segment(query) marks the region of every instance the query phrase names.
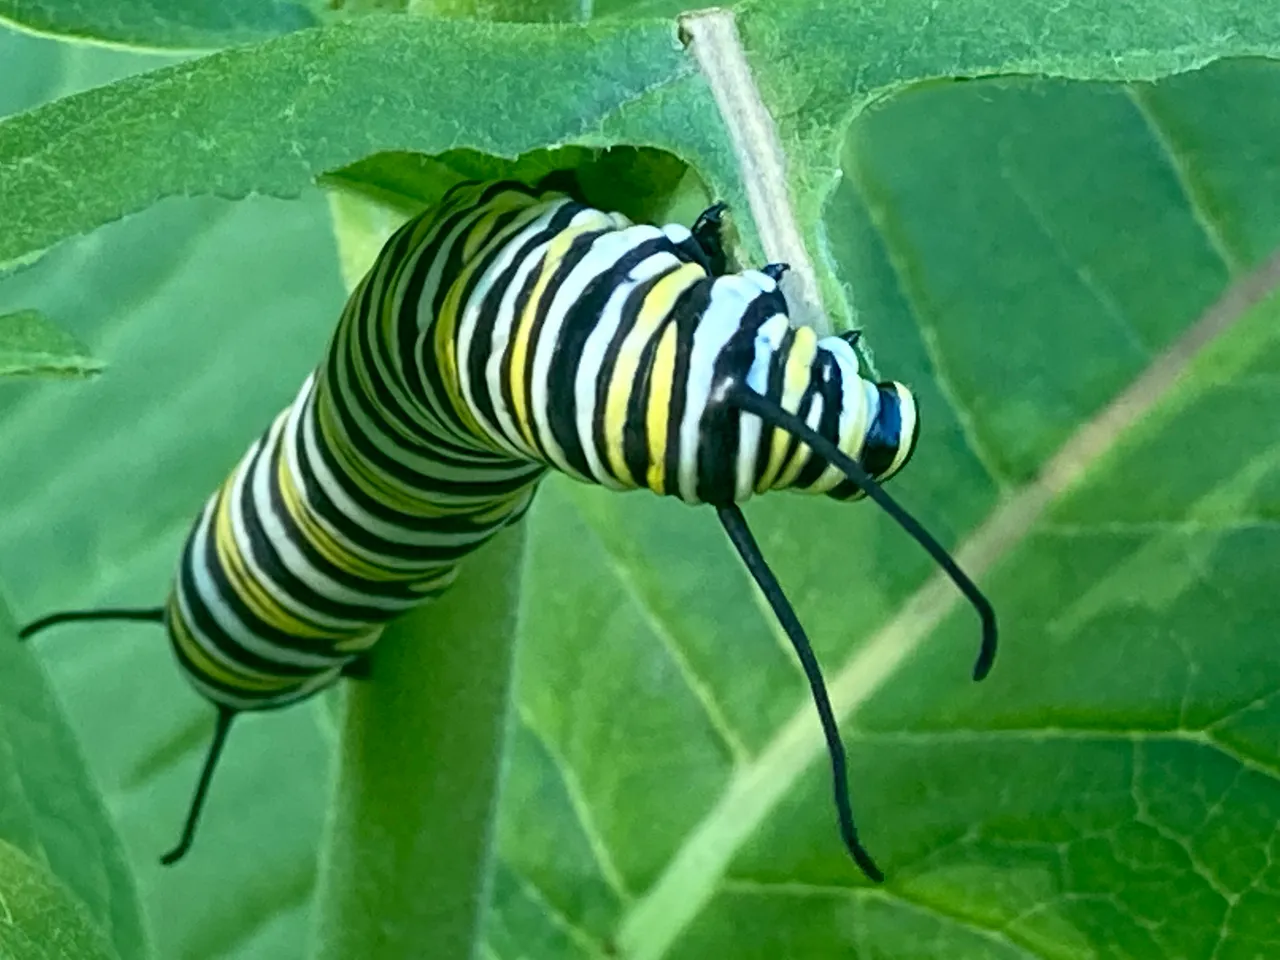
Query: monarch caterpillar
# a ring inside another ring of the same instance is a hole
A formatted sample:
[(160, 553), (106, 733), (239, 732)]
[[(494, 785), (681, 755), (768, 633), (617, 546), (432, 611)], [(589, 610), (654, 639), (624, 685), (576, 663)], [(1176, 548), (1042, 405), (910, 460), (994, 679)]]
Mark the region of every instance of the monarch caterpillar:
[(170, 865), (188, 852), (224, 744), (237, 713), (294, 704), (358, 669), (387, 621), (448, 589), (463, 558), (526, 512), (541, 479), (551, 470), (617, 490), (643, 489), (710, 506), (796, 649), (812, 693), (830, 755), (840, 835), (857, 865), (873, 881), (883, 876), (854, 830), (843, 749), (822, 674), (802, 627), (755, 541), (738, 504), (755, 495), (781, 488), (843, 500), (871, 497), (932, 555), (979, 612), (984, 633), (973, 677), (984, 678), (995, 656), (996, 624), (991, 604), (940, 545), (879, 486), (906, 465), (920, 432), (914, 397), (903, 384), (862, 379), (852, 333), (822, 338), (791, 322), (779, 283), (785, 264), (729, 273), (721, 233), (722, 203), (705, 210), (692, 227), (639, 225), (552, 189), (507, 182), (458, 184), (435, 207), (408, 221), (390, 238), (348, 300), (323, 361), (209, 499), (189, 532), (165, 607), (63, 611), (23, 627), (22, 639), (61, 622), (102, 619), (162, 621), (183, 674), (216, 707), (218, 719), (178, 844), (161, 859)]

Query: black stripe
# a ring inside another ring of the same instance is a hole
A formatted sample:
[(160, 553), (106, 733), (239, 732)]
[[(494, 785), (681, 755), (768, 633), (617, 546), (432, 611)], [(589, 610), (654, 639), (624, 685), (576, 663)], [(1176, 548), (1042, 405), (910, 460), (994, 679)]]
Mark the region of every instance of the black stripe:
[[(822, 410), (817, 427), (817, 432), (840, 447), (839, 421), (841, 409), (843, 405), (842, 378), (838, 364), (831, 353), (819, 349), (810, 368), (810, 385), (814, 393), (822, 402)], [(827, 468), (827, 461), (809, 449), (804, 464), (792, 485), (792, 489), (806, 489), (812, 486)]]
[[(304, 444), (304, 430), (301, 422), (291, 437), (299, 467), (295, 480), (301, 484), (305, 499), (315, 514), (328, 522), (344, 537), (368, 552), (406, 561), (444, 560), (458, 556), (461, 547), (435, 548), (414, 544), (393, 543), (382, 538), (363, 527), (336, 506), (311, 470)], [(426, 532), (448, 529), (447, 523), (454, 518), (409, 517), (371, 498), (361, 490), (345, 475), (334, 461), (321, 436), (317, 436), (317, 452), (342, 491), (356, 501), (356, 505), (392, 526)], [(513, 485), (513, 491), (525, 485), (526, 481)], [(303, 417), (313, 417), (313, 410), (306, 410)], [(464, 515), (452, 522), (465, 522), (468, 518)]]
[[(781, 404), (785, 388), (786, 361), (794, 347), (796, 328), (789, 326), (778, 350), (772, 354), (768, 371), (765, 395), (776, 403)], [(762, 423), (753, 487), (757, 485), (766, 473), (770, 460), (770, 454), (776, 429), (771, 423)]]
[[(435, 297), (431, 305), (432, 329), (424, 333), (418, 348), (419, 369), (431, 394), (438, 398), (442, 408), (439, 412), (445, 416), (459, 435), (470, 436), (471, 430), (454, 408), (434, 354), (433, 329), (438, 320), (443, 302), (465, 266), (463, 253), (470, 231), (469, 227), (457, 239), (451, 248), (442, 267), (440, 281)], [(484, 191), (476, 204), (466, 210), (464, 214), (473, 213), (480, 210), (497, 195), (510, 189), (515, 189), (527, 195), (532, 195), (528, 187), (512, 182), (499, 182)], [(433, 255), (433, 259), (438, 259), (438, 253)]]
[(672, 394), (668, 402), (668, 430), (666, 447), (664, 453), (664, 489), (667, 495), (680, 496), (679, 465), (682, 457), (681, 428), (685, 415), (694, 336), (710, 304), (715, 281), (712, 277), (700, 279), (683, 293), (673, 308), (672, 315), (676, 324), (677, 338)]
[[(481, 421), (498, 426), (497, 413), (486, 375), (486, 367), (493, 349), (493, 336), (502, 302), (520, 269), (531, 256), (534, 249), (540, 245), (546, 243), (563, 230), (582, 208), (569, 203), (549, 221), (546, 227), (529, 238), (517, 251), (511, 262), (497, 279), (481, 304), (467, 356), (468, 373), (471, 381), (473, 411)], [(527, 279), (521, 291), (525, 296), (516, 298), (517, 310), (522, 309), (532, 291), (532, 286)], [(530, 273), (530, 277), (537, 276), (537, 266)], [(516, 312), (513, 317), (518, 318), (520, 313)]]
[[(265, 578), (305, 609), (335, 618), (369, 624), (386, 621), (399, 613), (372, 606), (344, 602), (325, 595), (286, 566), (270, 537), (266, 533), (253, 491), (255, 474), (262, 469), (262, 451), (258, 450), (248, 466), (246, 480), (242, 487), (239, 504), (246, 528), (261, 535), (249, 537), (241, 550), (250, 554)], [(285, 509), (278, 481), (278, 472), (272, 469), (266, 480), (273, 517), (279, 522), (291, 544), (295, 545), (317, 571), (329, 575), (334, 568), (318, 554)], [(388, 595), (406, 602), (412, 601), (414, 594), (411, 590), (399, 589), (393, 594), (370, 590), (366, 582), (348, 575), (343, 577), (331, 576), (333, 580), (344, 586), (363, 594)], [(273, 448), (271, 465), (278, 464), (279, 449), (278, 444)], [(315, 624), (320, 629), (334, 630)]]
[[(539, 470), (535, 465), (506, 479), (486, 480), (475, 479), (453, 480), (434, 477), (421, 473), (379, 448), (357, 423), (346, 402), (348, 394), (340, 389), (332, 389), (327, 394), (342, 428), (355, 452), (363, 459), (414, 492), (429, 498), (431, 494), (449, 494), (468, 497), (486, 495), (491, 499), (508, 494), (526, 484)], [(431, 529), (434, 519), (400, 512), (369, 495), (347, 474), (320, 428), (316, 406), (322, 398), (314, 397), (303, 415), (314, 424), (318, 448), (343, 490), (370, 513), (386, 522), (421, 530)], [(464, 472), (475, 469), (518, 469), (525, 461), (509, 458), (479, 466), (464, 459), (450, 458), (437, 451), (420, 451), (416, 454)], [(376, 412), (367, 410), (365, 414), (374, 425), (380, 422)]]
[(900, 399), (895, 389), (878, 384), (879, 409), (868, 431), (860, 460), (865, 469), (874, 477), (878, 477), (890, 468), (902, 442), (902, 428)]
[[(616, 260), (609, 268), (592, 279), (566, 313), (547, 373), (547, 416), (551, 435), (564, 452), (566, 462), (582, 475), (592, 476), (577, 425), (578, 411), (574, 385), (587, 340), (596, 329), (606, 306), (620, 285), (629, 282), (631, 271), (651, 257), (672, 249), (670, 241), (662, 237), (638, 244)], [(630, 435), (634, 416), (632, 410), (638, 394), (646, 393), (651, 363), (644, 357), (651, 356), (657, 340), (646, 345), (640, 364), (637, 387), (629, 401), (624, 449), (630, 465), (633, 439)], [(644, 486), (643, 471), (637, 482)], [(638, 422), (643, 425), (644, 420), (642, 411)], [(644, 457), (647, 464), (647, 442)]]
[[(542, 332), (552, 305), (561, 287), (575, 268), (586, 258), (598, 238), (616, 231), (610, 230), (596, 230), (582, 233), (574, 238), (550, 276), (535, 307), (534, 315), (527, 337), (528, 346), (525, 356), (525, 368), (520, 378), (529, 430), (536, 455), (546, 462), (546, 446), (537, 426), (534, 414), (533, 387), (533, 366)], [(503, 384), (509, 383), (514, 351), (507, 350), (503, 359)]]
[(211, 581), (215, 590), (242, 628), (270, 642), (289, 647), (291, 638), (261, 621), (251, 612), (231, 585), (228, 575), (217, 558), (215, 525), (217, 509), (222, 499), (221, 492), (215, 501), (213, 510), (206, 525), (206, 549), (199, 557), (194, 552), (195, 530), (188, 540), (179, 569), (179, 575), (191, 623), (202, 642), (206, 641), (233, 662), (262, 673), (284, 677), (311, 677), (325, 668), (308, 668), (268, 659), (249, 650), (229, 635), (214, 617), (198, 587), (194, 574), (195, 566), (198, 562)]
[(616, 476), (609, 454), (605, 425), (605, 413), (608, 394), (616, 374), (616, 367), (625, 341), (635, 326), (644, 302), (656, 284), (680, 267), (676, 265), (669, 269), (640, 282), (630, 291), (621, 307), (619, 324), (605, 350), (596, 378), (591, 424), (592, 442), (604, 473), (624, 483), (626, 478)]
[(212, 689), (211, 697), (217, 702), (220, 693), (226, 702), (262, 700), (274, 702), (264, 704), (259, 708), (256, 704), (254, 709), (275, 709), (289, 705), (295, 701), (297, 692), (305, 685), (305, 679), (290, 687), (269, 691), (249, 690), (225, 683), (203, 672), (195, 662), (191, 660), (176, 639), (171, 637), (171, 647), (180, 667), (187, 675), (198, 679), (201, 684)]
[[(339, 330), (341, 340), (330, 349), (330, 369), (336, 373), (333, 379), (336, 390), (339, 381), (336, 374), (344, 360), (352, 375), (350, 389), (381, 414), (377, 421), (385, 425), (384, 433), (410, 438), (418, 432), (413, 410), (404, 406), (378, 371), (374, 361), (381, 359), (383, 368), (395, 373), (399, 366), (377, 340), (377, 314), (381, 301), (394, 290), (385, 283), (366, 282), (360, 298), (348, 312)], [(367, 371), (370, 384), (366, 387), (355, 380), (354, 373), (360, 370)], [(373, 277), (384, 271), (375, 266)], [(373, 397), (366, 397), (371, 389)], [(386, 263), (380, 259), (379, 266)]]
[[(271, 468), (274, 476), (268, 487), (271, 513), (284, 529), (285, 535), (300, 551), (307, 562), (335, 581), (352, 590), (397, 601), (410, 601), (415, 595), (407, 581), (391, 581), (367, 580), (331, 563), (319, 550), (297, 523), (285, 504), (282, 491), (275, 479), (283, 451), (278, 443), (272, 453)], [(314, 502), (307, 501), (307, 509), (318, 514)]]
[[(708, 402), (699, 430), (697, 482), (696, 496), (700, 501), (716, 505), (726, 505), (733, 502), (736, 491), (736, 468), (741, 412), (736, 406)], [(785, 313), (786, 306), (781, 294), (776, 291), (762, 293), (754, 297), (743, 312), (738, 327), (715, 359), (712, 382), (713, 394), (717, 385), (726, 381), (743, 383), (755, 357), (755, 338), (761, 326), (778, 313)]]

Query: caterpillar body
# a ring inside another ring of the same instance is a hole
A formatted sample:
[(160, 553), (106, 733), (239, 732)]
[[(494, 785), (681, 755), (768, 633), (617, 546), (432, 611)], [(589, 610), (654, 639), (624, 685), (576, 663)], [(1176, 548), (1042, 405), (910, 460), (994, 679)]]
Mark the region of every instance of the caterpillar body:
[(779, 283), (786, 266), (729, 272), (720, 235), (721, 204), (707, 210), (693, 226), (636, 224), (560, 192), (506, 182), (461, 184), (393, 234), (349, 298), (322, 362), (208, 500), (187, 537), (165, 607), (62, 612), (28, 625), (23, 638), (59, 621), (108, 618), (163, 620), (183, 675), (218, 708), (219, 720), (180, 843), (163, 860), (171, 864), (189, 849), (217, 759), (236, 714), (297, 703), (357, 668), (386, 622), (448, 589), (463, 559), (528, 510), (540, 481), (551, 471), (620, 491), (642, 489), (713, 508), (796, 647), (812, 689), (832, 760), (841, 835), (868, 877), (882, 876), (854, 832), (841, 745), (822, 677), (800, 624), (754, 542), (738, 505), (753, 496), (780, 489), (847, 500), (870, 495), (927, 548), (980, 610), (985, 634), (974, 677), (985, 676), (995, 651), (992, 608), (944, 550), (878, 486), (905, 465), (916, 446), (920, 422), (912, 393), (899, 382), (876, 383), (860, 376), (854, 333), (823, 338), (791, 322)]

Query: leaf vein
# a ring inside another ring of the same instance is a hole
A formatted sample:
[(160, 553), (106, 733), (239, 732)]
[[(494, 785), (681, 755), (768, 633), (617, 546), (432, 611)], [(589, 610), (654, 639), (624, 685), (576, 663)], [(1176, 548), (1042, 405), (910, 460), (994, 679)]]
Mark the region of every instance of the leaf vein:
[(1171, 132), (1161, 120), (1158, 109), (1150, 93), (1153, 87), (1146, 84), (1128, 84), (1124, 89), (1174, 173), (1193, 218), (1204, 234), (1210, 246), (1230, 277), (1241, 272), (1242, 257), (1232, 250), (1225, 236), (1224, 225), (1216, 222), (1210, 213), (1209, 189), (1197, 176), (1189, 157), (1185, 152), (1178, 149)]
[(1069, 270), (1083, 288), (1097, 303), (1127, 340), (1141, 359), (1149, 360), (1154, 352), (1113, 295), (1100, 283), (1091, 270), (1067, 249), (1049, 217), (1017, 174), (1015, 165), (1009, 160), (1008, 139), (1000, 141), (999, 149), (1001, 178), (1008, 184), (1011, 194), (1025, 209), (1055, 257)]
[(1210, 521), (1161, 519), (1145, 521), (1108, 521), (1093, 523), (1047, 523), (1039, 525), (1038, 532), (1061, 537), (1117, 536), (1172, 534), (1182, 535), (1219, 534), (1254, 531), (1280, 531), (1280, 519), (1263, 516), (1250, 516)]
[(572, 766), (550, 739), (538, 726), (531, 712), (524, 703), (517, 702), (516, 709), (521, 723), (540, 744), (556, 767), (580, 828), (605, 882), (619, 899), (629, 903), (635, 896), (630, 892), (620, 871), (617, 867), (608, 846), (595, 823), (580, 780)]
[(908, 896), (901, 890), (791, 882), (772, 883), (728, 877), (721, 885), (725, 892), (738, 892), (762, 896), (782, 896), (824, 898), (846, 898), (857, 901), (882, 901), (924, 914), (943, 924), (958, 927), (1001, 946), (1011, 949), (1029, 960), (1048, 960), (1046, 956), (1004, 929), (986, 925), (978, 920), (937, 904)]
[(607, 956), (603, 943), (596, 937), (570, 920), (566, 914), (554, 905), (549, 897), (532, 879), (516, 868), (508, 861), (504, 861), (507, 870), (528, 898), (535, 903), (553, 925), (594, 957), (603, 958)]
[(686, 685), (700, 704), (707, 722), (720, 740), (735, 766), (747, 762), (752, 754), (734, 728), (709, 685), (691, 663), (673, 628), (661, 618), (645, 596), (633, 573), (626, 563), (610, 549), (588, 517), (588, 523), (601, 547), (609, 569), (650, 630), (660, 641), (671, 657)]
[(853, 170), (847, 171), (851, 185), (862, 199), (871, 220), (884, 245), (886, 257), (896, 278), (896, 285), (916, 320), (921, 340), (936, 388), (953, 412), (965, 444), (989, 478), (1002, 491), (1009, 490), (1011, 482), (997, 466), (997, 460), (982, 439), (974, 408), (962, 398), (950, 375), (934, 325), (919, 293), (910, 281), (912, 273), (906, 253), (901, 247), (888, 223), (888, 202), (875, 191), (860, 166), (854, 163)]

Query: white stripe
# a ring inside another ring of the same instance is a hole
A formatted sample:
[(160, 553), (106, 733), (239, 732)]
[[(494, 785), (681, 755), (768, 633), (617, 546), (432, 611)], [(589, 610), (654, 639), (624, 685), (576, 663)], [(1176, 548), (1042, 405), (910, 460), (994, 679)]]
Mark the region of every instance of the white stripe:
[[(787, 315), (779, 312), (763, 323), (757, 332), (754, 344), (755, 351), (752, 363), (745, 376), (746, 388), (767, 397), (769, 369), (790, 327)], [(744, 412), (741, 414), (736, 467), (735, 502), (745, 502), (753, 495), (756, 478), (756, 466), (764, 423), (757, 415)]]
[(603, 416), (603, 411), (597, 408), (596, 387), (608, 349), (618, 334), (624, 304), (638, 285), (678, 266), (681, 261), (669, 251), (660, 251), (640, 262), (630, 273), (627, 281), (616, 286), (586, 341), (574, 383), (578, 435), (592, 475), (597, 483), (614, 490), (627, 490), (628, 486), (613, 477), (605, 463), (604, 453), (595, 447), (594, 423)]
[(303, 700), (319, 690), (337, 681), (341, 675), (341, 667), (327, 670), (310, 677), (298, 677), (301, 685), (276, 694), (264, 694), (260, 696), (239, 696), (206, 683), (201, 677), (186, 670), (182, 671), (189, 683), (203, 696), (212, 702), (238, 711), (260, 710), (283, 706)]
[[(253, 479), (253, 495), (264, 531), (284, 567), (319, 593), (338, 602), (364, 606), (395, 613), (408, 609), (414, 603), (356, 591), (333, 579), (307, 559), (271, 507), (270, 496), (272, 466), (265, 457)], [(334, 620), (320, 615), (318, 611), (305, 608), (308, 616), (333, 624), (346, 633), (350, 629), (343, 624), (357, 625), (356, 621)], [(278, 443), (278, 437), (272, 443)]]
[[(490, 296), (497, 281), (515, 260), (516, 255), (530, 239), (547, 229), (550, 222), (569, 201), (565, 199), (544, 208), (537, 217), (507, 239), (502, 252), (478, 280), (473, 289), (471, 297), (463, 307), (457, 334), (458, 373), (460, 390), (473, 416), (497, 443), (514, 454), (525, 449), (523, 443), (518, 447), (477, 411), (470, 373), (470, 360), (473, 350), (486, 350), (485, 382), (495, 409), (505, 411), (500, 390), (494, 391), (494, 359), (505, 351), (509, 338), (512, 319), (507, 303), (514, 303), (514, 298), (536, 259), (533, 255), (525, 259), (514, 273), (512, 282), (503, 290), (490, 340), (486, 343), (476, 343), (475, 328), (486, 299)], [(520, 452), (518, 457), (527, 462), (531, 457), (528, 453)], [(540, 245), (533, 250), (545, 249), (545, 245)]]
[[(443, 534), (435, 530), (412, 531), (374, 516), (364, 510), (346, 493), (319, 453), (314, 416), (302, 417), (298, 411), (302, 404), (296, 404), (291, 411), (287, 432), (290, 437), (297, 435), (300, 428), (307, 469), (333, 503), (335, 508), (355, 525), (388, 544), (415, 547), (450, 547), (481, 544), (497, 528), (494, 524), (478, 526), (472, 534)], [(345, 537), (330, 521), (316, 513), (316, 523), (324, 528), (345, 552), (392, 571), (403, 572), (413, 576), (450, 565), (452, 561), (407, 561), (401, 558), (373, 552)], [(462, 504), (482, 507), (493, 502), (491, 497), (441, 494), (435, 499), (442, 504)], [(285, 443), (282, 449), (296, 478), (304, 475), (293, 443)]]
[[(394, 434), (388, 431), (385, 421), (381, 423), (370, 419), (359, 403), (352, 398), (351, 371), (344, 357), (339, 363), (340, 384), (325, 384), (328, 391), (341, 391), (347, 411), (359, 433), (389, 459), (403, 465), (427, 481), (433, 480), (460, 483), (503, 482), (522, 478), (530, 472), (527, 462), (515, 463), (504, 467), (490, 455), (487, 459), (474, 461), (474, 466), (450, 452), (439, 452), (435, 458), (416, 452), (397, 442)], [(402, 480), (391, 475), (362, 455), (362, 463), (389, 487), (403, 493), (406, 497), (428, 501), (449, 495), (408, 485)], [(336, 398), (329, 396), (328, 400), (332, 413), (331, 422), (337, 433), (353, 448), (351, 433), (346, 427), (336, 409)]]
[[(223, 597), (209, 573), (209, 568), (205, 562), (205, 553), (212, 535), (213, 516), (211, 508), (194, 531), (192, 545), (192, 571), (199, 595), (211, 616), (229, 638), (238, 646), (262, 659), (305, 669), (328, 669), (338, 658), (299, 651), (278, 645), (251, 629), (249, 624), (239, 617)], [(190, 614), (190, 609), (184, 605), (184, 615), (193, 635), (199, 635), (202, 648), (212, 657), (237, 670), (254, 670), (245, 664), (229, 661), (210, 638), (200, 633)], [(236, 468), (240, 473), (242, 465)]]
[[(636, 226), (598, 238), (556, 291), (538, 340), (533, 346), (532, 383), (532, 419), (551, 462), (560, 471), (576, 479), (587, 480), (567, 462), (562, 448), (555, 442), (548, 418), (550, 365), (569, 309), (584, 293), (589, 284), (612, 269), (619, 260), (640, 245), (663, 236), (660, 230), (651, 226)], [(668, 254), (672, 265), (679, 262), (673, 254)], [(557, 390), (565, 386), (557, 384)]]
[(519, 266), (502, 297), (488, 348), (489, 352), (485, 370), (485, 376), (497, 423), (485, 423), (486, 429), (495, 441), (514, 456), (531, 461), (536, 459), (534, 452), (524, 440), (504, 399), (502, 370), (505, 357), (511, 345), (511, 335), (516, 319), (516, 302), (520, 291), (527, 281), (532, 271), (539, 268), (549, 245), (549, 240), (533, 247)]
[(690, 504), (697, 504), (697, 466), (701, 432), (701, 420), (709, 401), (716, 358), (740, 326), (745, 312), (762, 291), (759, 283), (744, 274), (720, 277), (713, 282), (709, 304), (695, 330), (689, 362), (689, 374), (685, 386), (685, 402), (683, 418), (680, 426), (680, 458), (678, 466), (678, 488), (681, 499)]

